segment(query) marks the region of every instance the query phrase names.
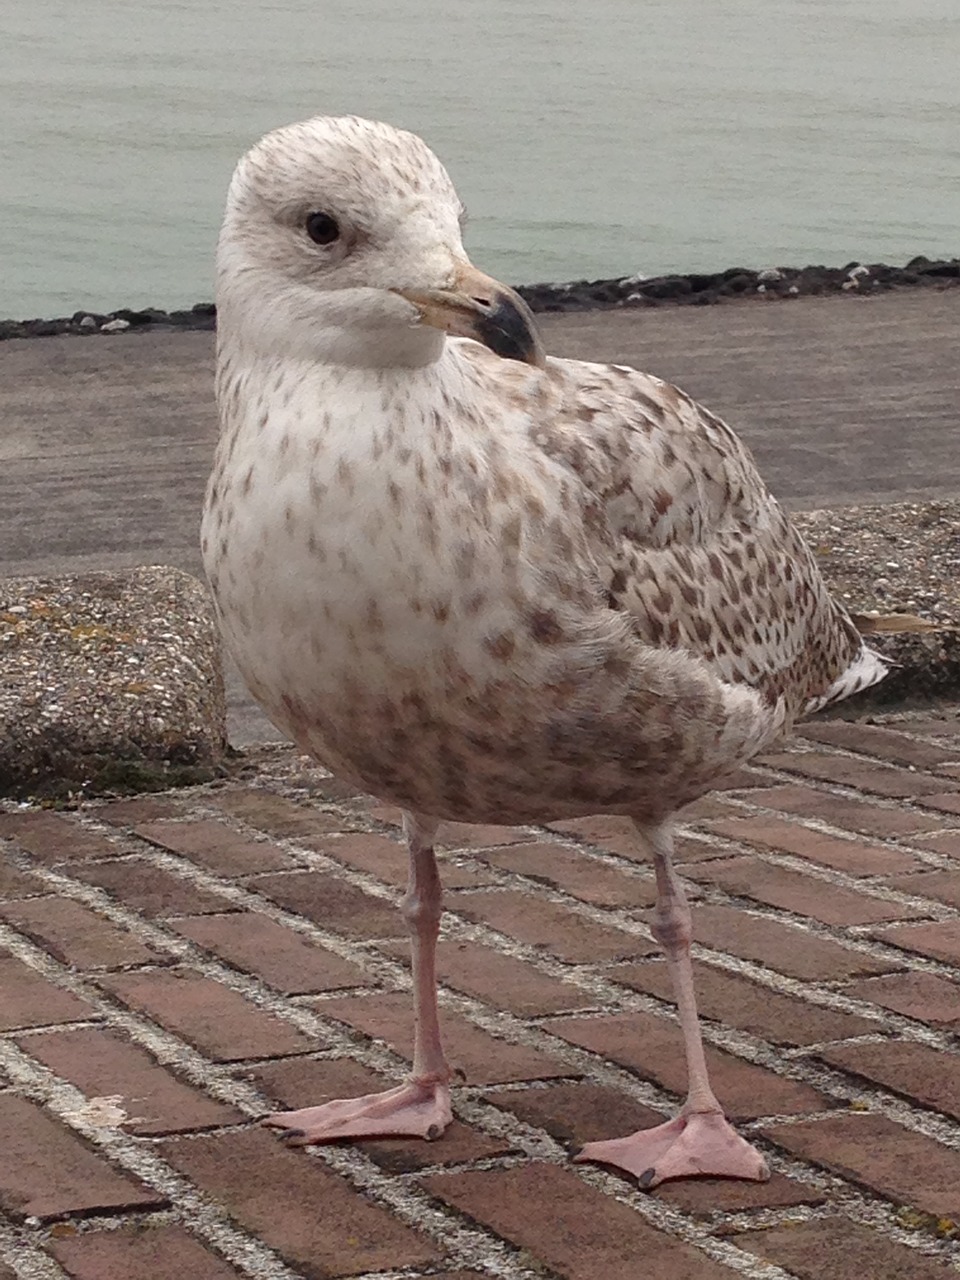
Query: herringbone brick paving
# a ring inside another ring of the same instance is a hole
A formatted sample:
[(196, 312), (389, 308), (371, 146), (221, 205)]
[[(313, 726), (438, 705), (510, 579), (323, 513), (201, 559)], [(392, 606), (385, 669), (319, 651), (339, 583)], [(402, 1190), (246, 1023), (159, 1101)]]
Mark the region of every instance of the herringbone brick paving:
[(647, 1193), (612, 1171), (569, 1163), (570, 1148), (662, 1119), (684, 1093), (683, 1056), (666, 969), (645, 925), (653, 881), (623, 822), (603, 817), (539, 828), (445, 827), (446, 920), (438, 957), (449, 1054), (467, 1077), (456, 1098), (457, 1121), (437, 1144), (391, 1139), (291, 1151), (256, 1122), (268, 1110), (376, 1087), (407, 1068), (411, 1044), (407, 943), (397, 906), (406, 871), (396, 812), (315, 773), (289, 749), (256, 751), (231, 779), (215, 786), (53, 812), (9, 806), (0, 819), (0, 1280), (225, 1280), (229, 1277), (400, 1277), (751, 1280), (931, 1280), (960, 1268), (960, 725), (952, 708), (859, 722), (819, 720), (685, 815), (677, 861), (693, 898), (699, 992), (714, 1083), (731, 1116), (763, 1149), (774, 1172), (769, 1184), (680, 1181)]

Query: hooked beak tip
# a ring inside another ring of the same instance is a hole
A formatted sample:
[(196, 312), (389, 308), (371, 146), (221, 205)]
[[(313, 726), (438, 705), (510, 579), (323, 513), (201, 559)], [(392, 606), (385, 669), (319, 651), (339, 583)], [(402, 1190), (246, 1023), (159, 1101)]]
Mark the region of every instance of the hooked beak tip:
[(525, 301), (515, 291), (464, 263), (449, 289), (420, 291), (403, 289), (396, 291), (417, 308), (421, 321), (454, 336), (467, 337), (479, 342), (500, 357), (546, 368), (546, 357), (533, 315)]

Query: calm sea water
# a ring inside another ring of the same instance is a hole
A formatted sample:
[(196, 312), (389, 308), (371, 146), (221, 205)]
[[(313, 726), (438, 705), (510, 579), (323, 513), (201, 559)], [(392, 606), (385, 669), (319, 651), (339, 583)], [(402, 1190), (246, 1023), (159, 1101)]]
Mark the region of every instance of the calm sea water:
[(751, 265), (960, 255), (960, 2), (956, 0), (393, 0), (188, 0), (34, 0), (5, 4), (0, 70), (0, 316), (27, 317), (125, 305), (178, 306), (212, 296), (211, 261), (224, 191), (238, 154), (270, 127), (317, 113), (353, 112), (386, 119), (422, 133), (444, 159), (471, 211), (468, 246), (476, 262), (513, 283)]

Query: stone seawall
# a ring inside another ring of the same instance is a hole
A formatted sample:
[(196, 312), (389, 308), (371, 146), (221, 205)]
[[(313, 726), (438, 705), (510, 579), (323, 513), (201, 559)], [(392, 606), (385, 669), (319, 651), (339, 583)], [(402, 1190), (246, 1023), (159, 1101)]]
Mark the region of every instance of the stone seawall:
[[(602, 280), (522, 285), (517, 289), (535, 312), (571, 312), (670, 305), (709, 305), (722, 302), (751, 300), (763, 302), (827, 295), (864, 294), (921, 287), (943, 289), (960, 285), (960, 258), (936, 261), (918, 256), (902, 267), (852, 262), (842, 267), (823, 266), (750, 268), (734, 267), (715, 273), (674, 274), (646, 277), (638, 274)], [(0, 320), (0, 340), (73, 334), (80, 336), (138, 331), (215, 329), (216, 311), (214, 303), (198, 303), (190, 308), (170, 311), (154, 308), (122, 308), (108, 313), (80, 310), (67, 317), (46, 319)]]

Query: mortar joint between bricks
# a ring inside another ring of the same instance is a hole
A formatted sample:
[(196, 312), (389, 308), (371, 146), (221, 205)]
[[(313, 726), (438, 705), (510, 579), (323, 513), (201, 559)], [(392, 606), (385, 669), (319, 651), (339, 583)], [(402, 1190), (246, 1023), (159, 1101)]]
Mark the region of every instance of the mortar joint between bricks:
[(30, 1231), (8, 1220), (5, 1215), (0, 1214), (0, 1263), (6, 1263), (19, 1280), (71, 1280), (61, 1266), (32, 1239)]
[[(766, 1054), (761, 1054), (762, 1065), (772, 1066), (777, 1074), (789, 1075), (797, 1079), (798, 1069), (785, 1071), (783, 1062), (774, 1057), (771, 1064), (770, 1058)], [(718, 1035), (715, 1028), (708, 1027), (708, 1038), (724, 1047), (730, 1046), (731, 1042), (728, 1037)], [(322, 1025), (318, 1025), (319, 1019), (312, 1022), (314, 1033), (320, 1031), (326, 1032), (328, 1038), (335, 1036), (338, 1029), (329, 1027), (325, 1019)], [(348, 1036), (341, 1039), (341, 1046), (343, 1050), (356, 1052), (357, 1045), (356, 1038)], [(656, 1012), (661, 1016), (667, 1016), (673, 1021), (676, 1015), (671, 1011), (656, 1008), (655, 1003), (651, 1002), (650, 1010)], [(758, 1060), (755, 1056), (756, 1046), (751, 1044), (750, 1060)], [(519, 1041), (529, 1043), (529, 1030), (526, 1035), (520, 1034)], [(741, 1046), (737, 1056), (744, 1056), (743, 1042), (739, 1042)], [(551, 1052), (556, 1053), (555, 1043), (551, 1039), (550, 1044)], [(804, 1064), (804, 1071), (798, 1073), (802, 1076), (806, 1074), (807, 1064)], [(642, 1007), (639, 1001), (635, 1001), (638, 1007)], [(567, 1047), (563, 1045), (563, 1052), (567, 1052)]]
[[(956, 918), (960, 913), (948, 904), (904, 891), (882, 883), (881, 877), (858, 877), (830, 868), (821, 867), (793, 854), (745, 848), (738, 855), (756, 857), (758, 861), (801, 873), (811, 880), (850, 890), (859, 894), (911, 908), (918, 908), (931, 913), (942, 913), (943, 918)], [(956, 870), (956, 863), (951, 867), (944, 868), (943, 864), (949, 864), (950, 858), (927, 851), (908, 851), (928, 868)], [(928, 858), (920, 857), (925, 852)]]
[[(305, 1029), (316, 1034), (320, 1031), (326, 1031), (329, 1037), (331, 1033), (336, 1034), (336, 1028), (331, 1029), (324, 1019), (321, 1023), (311, 1011), (304, 1011), (306, 1014)], [(645, 1003), (634, 998), (630, 1003), (657, 1013), (661, 1016), (676, 1017), (671, 1011), (660, 1008), (653, 1002)], [(240, 989), (245, 994), (249, 994), (251, 989), (255, 991), (258, 985), (252, 979), (249, 985), (245, 982), (241, 984)], [(348, 1037), (342, 1047), (347, 1050), (356, 1042), (354, 1037)], [(221, 974), (221, 966), (211, 967), (211, 975), (220, 978)], [(494, 1026), (497, 1031), (503, 1029), (504, 1023), (503, 1019), (498, 1018)], [(275, 1002), (269, 1001), (270, 1006)], [(620, 1002), (624, 1003), (622, 996)]]
[(725, 1241), (704, 1233), (696, 1222), (687, 1217), (681, 1210), (638, 1189), (630, 1186), (620, 1177), (598, 1166), (579, 1164), (573, 1166), (574, 1172), (584, 1182), (638, 1213), (654, 1226), (672, 1235), (697, 1249), (718, 1263), (735, 1271), (747, 1280), (793, 1280), (789, 1273), (748, 1253)]
[(131, 1174), (163, 1196), (178, 1212), (189, 1227), (211, 1244), (245, 1275), (254, 1280), (297, 1280), (296, 1275), (256, 1238), (236, 1228), (222, 1209), (164, 1161), (146, 1144), (116, 1129), (103, 1127), (84, 1121), (86, 1098), (80, 1090), (22, 1052), (0, 1044), (4, 1069), (22, 1089), (24, 1095), (42, 1103), (45, 1108), (99, 1151), (108, 1162)]

